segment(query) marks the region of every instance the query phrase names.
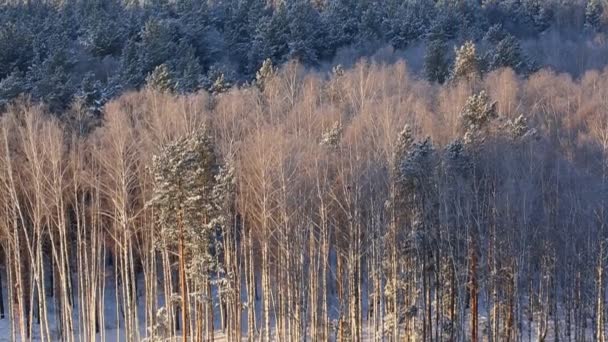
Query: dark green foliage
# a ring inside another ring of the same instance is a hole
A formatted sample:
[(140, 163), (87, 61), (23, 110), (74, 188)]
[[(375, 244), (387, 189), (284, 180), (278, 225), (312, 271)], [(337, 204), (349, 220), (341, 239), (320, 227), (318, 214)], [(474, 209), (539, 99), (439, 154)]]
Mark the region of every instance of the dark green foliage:
[(449, 64), (447, 58), (447, 45), (442, 40), (433, 40), (428, 43), (424, 63), (425, 76), (429, 81), (443, 83), (447, 78), (449, 71)]
[(0, 79), (4, 78), (14, 70), (26, 71), (33, 56), (33, 43), (31, 34), (23, 25), (10, 22), (7, 22), (0, 24)]
[(257, 27), (251, 49), (249, 53), (249, 58), (250, 62), (248, 72), (255, 73), (265, 59), (269, 58), (277, 63), (283, 63), (289, 51), (288, 40), (289, 42), (289, 30), (287, 12), (285, 6), (280, 6), (275, 12), (272, 17), (266, 17), (261, 20)]
[(498, 42), (498, 43), (491, 53), (488, 63), (490, 69), (495, 69), (503, 67), (509, 67), (518, 72), (525, 72), (527, 69), (525, 61), (519, 43), (516, 38), (508, 34), (507, 36)]
[(28, 90), (27, 87), (26, 81), (22, 73), (18, 71), (15, 71), (0, 81), (0, 109), (7, 105), (12, 100)]
[(196, 55), (194, 47), (187, 43), (182, 41), (177, 48), (177, 57), (170, 62), (173, 70), (173, 76), (175, 80), (175, 90), (182, 93), (194, 91), (198, 89), (200, 76), (202, 72), (202, 68)]
[(287, 3), (287, 14), (289, 25), (289, 31), (288, 46), (289, 50), (287, 58), (297, 60), (305, 64), (314, 65), (318, 63), (319, 51), (323, 48), (320, 38), (322, 34), (322, 27), (319, 14), (307, 0), (294, 0)]
[(47, 2), (28, 2), (8, 4), (0, 7), (0, 81), (3, 85), (4, 100), (24, 91), (34, 99), (46, 102), (52, 110), (67, 108), (77, 94), (86, 93), (85, 75), (93, 73), (104, 89), (105, 96), (119, 95), (121, 91), (140, 88), (145, 84), (146, 77), (162, 64), (166, 65), (173, 79), (175, 92), (190, 92), (215, 82), (211, 67), (217, 65), (229, 66), (234, 75), (223, 74), (227, 85), (252, 81), (257, 71), (268, 57), (278, 67), (293, 58), (308, 66), (320, 66), (332, 60), (338, 51), (353, 48), (361, 54), (374, 54), (370, 50), (388, 44), (397, 49), (407, 49), (422, 43), (426, 44), (425, 76), (434, 81), (445, 79), (446, 47), (457, 46), (469, 40), (479, 45), (479, 71), (508, 66), (522, 73), (535, 69), (524, 55), (518, 41), (535, 36), (553, 26), (563, 30), (564, 22), (581, 31), (571, 23), (584, 23), (587, 31), (596, 32), (604, 30), (602, 19), (604, 10), (601, 0), (556, 3), (539, 0), (478, 1), (464, 0), (385, 0), (288, 0), (272, 3), (262, 0), (199, 1), (195, 0), (154, 0), (139, 4), (134, 1), (100, 1), (66, 2), (60, 6)]
[(171, 92), (175, 89), (176, 83), (173, 78), (173, 76), (170, 72), (166, 64), (162, 64), (158, 66), (150, 73), (146, 79), (146, 85), (151, 88), (158, 91), (163, 92)]
[(603, 8), (602, 3), (598, 0), (588, 0), (586, 7), (585, 14), (585, 26), (588, 30), (595, 31), (600, 31), (602, 24), (602, 16)]

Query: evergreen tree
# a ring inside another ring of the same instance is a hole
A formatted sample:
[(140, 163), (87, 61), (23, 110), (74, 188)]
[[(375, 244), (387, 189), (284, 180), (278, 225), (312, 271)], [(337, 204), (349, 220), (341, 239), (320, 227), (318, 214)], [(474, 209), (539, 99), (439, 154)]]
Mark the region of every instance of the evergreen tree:
[[(230, 3), (227, 9), (228, 15), (224, 24), (224, 35), (229, 53), (232, 60), (236, 61), (239, 66), (243, 67), (242, 72), (246, 70), (248, 59), (255, 43), (255, 37), (259, 34), (258, 30), (262, 24), (268, 21), (268, 14), (266, 10), (266, 4), (264, 0), (238, 0)], [(270, 55), (266, 55), (261, 58), (270, 57)], [(265, 53), (266, 51), (260, 53)]]
[(0, 24), (0, 80), (10, 74), (15, 70), (25, 72), (32, 60), (33, 56), (33, 39), (28, 31), (21, 25), (10, 22), (7, 22)]
[(508, 34), (504, 31), (503, 26), (500, 24), (495, 24), (497, 25), (493, 25), (489, 28), (484, 36), (483, 40), (488, 43), (491, 44), (497, 44), (501, 41), (506, 38)]
[(84, 77), (81, 83), (79, 88), (76, 92), (75, 96), (82, 104), (86, 110), (96, 115), (100, 114), (102, 106), (103, 106), (106, 100), (102, 84), (97, 80), (95, 78), (94, 74), (89, 72)]
[(2, 109), (11, 101), (17, 97), (21, 94), (27, 91), (26, 82), (22, 72), (14, 71), (6, 77), (0, 81), (0, 109)]
[(327, 147), (332, 149), (336, 149), (339, 145), (342, 135), (343, 128), (339, 121), (334, 123), (334, 125), (325, 131), (322, 136), (320, 144)]
[(146, 85), (151, 88), (163, 92), (172, 92), (175, 88), (175, 83), (173, 79), (169, 69), (166, 64), (161, 64), (154, 69), (148, 76), (146, 79)]
[(527, 70), (525, 60), (519, 44), (516, 38), (511, 35), (507, 35), (504, 39), (500, 40), (494, 49), (490, 53), (487, 59), (488, 61), (488, 66), (490, 70), (497, 69), (503, 67), (509, 67), (518, 72), (526, 72)]
[(230, 72), (222, 65), (213, 65), (207, 72), (207, 73), (203, 78), (201, 83), (203, 87), (213, 94), (219, 94), (229, 90), (233, 81), (233, 78)]
[(602, 18), (603, 8), (601, 0), (588, 0), (586, 5), (585, 14), (585, 28), (591, 31), (595, 32), (600, 30), (602, 25)]
[[(52, 111), (58, 111), (67, 107), (75, 91), (75, 87), (70, 72), (74, 64), (70, 53), (66, 47), (56, 41), (51, 41), (40, 46), (37, 52), (37, 56), (26, 75), (27, 81), (34, 99), (39, 100), (47, 104)], [(54, 39), (61, 39), (58, 36)]]
[(475, 44), (471, 41), (467, 41), (459, 48), (454, 51), (456, 55), (454, 64), (451, 75), (451, 79), (455, 80), (464, 79), (470, 80), (479, 77), (480, 75), (479, 61), (476, 53), (476, 49)]
[(384, 24), (387, 41), (396, 49), (404, 49), (412, 42), (422, 37), (422, 36), (425, 31), (425, 24), (422, 17), (416, 13), (415, 9), (410, 2), (403, 2), (396, 7), (394, 12), (390, 11), (384, 21)]
[(256, 85), (263, 91), (266, 83), (275, 73), (276, 72), (271, 59), (269, 59), (269, 58), (265, 60), (260, 68), (256, 73)]
[(382, 19), (384, 15), (384, 9), (375, 2), (369, 1), (371, 2), (364, 2), (361, 11), (361, 18), (358, 23), (358, 36), (355, 41), (360, 44), (369, 43), (380, 42), (384, 40), (384, 34), (382, 28)]
[(197, 90), (199, 86), (199, 81), (202, 74), (202, 68), (195, 54), (195, 49), (189, 44), (183, 41), (179, 45), (177, 49), (178, 52), (174, 59), (170, 61), (173, 72), (172, 73), (175, 83), (175, 90), (182, 93), (191, 92)]
[(177, 43), (179, 40), (177, 29), (173, 22), (166, 20), (162, 20), (153, 18), (147, 21), (141, 32), (141, 41), (139, 45), (140, 53), (139, 62), (145, 75), (150, 72), (157, 66), (167, 62), (176, 56), (177, 50)]
[(272, 16), (263, 18), (258, 24), (256, 28), (255, 35), (251, 50), (249, 53), (249, 71), (252, 75), (257, 71), (259, 67), (265, 59), (270, 59), (278, 64), (285, 62), (289, 51), (289, 28), (286, 8), (284, 4), (280, 4), (275, 10)]
[(115, 56), (120, 54), (126, 37), (121, 26), (120, 18), (112, 18), (110, 14), (103, 11), (95, 11), (96, 14), (87, 18), (86, 26), (82, 28), (83, 33), (81, 34), (80, 41), (88, 52), (95, 56), (101, 57), (109, 55)]
[(318, 63), (319, 53), (323, 45), (319, 38), (322, 36), (322, 27), (319, 14), (311, 5), (309, 1), (303, 0), (294, 0), (288, 2), (287, 9), (287, 16), (289, 24), (289, 29), (288, 46), (289, 50), (287, 58), (291, 60), (297, 60), (304, 64), (311, 65), (315, 65)]
[(428, 43), (424, 63), (424, 70), (426, 78), (431, 82), (443, 83), (447, 77), (449, 72), (449, 67), (446, 54), (447, 46), (442, 40), (433, 40)]
[[(192, 283), (195, 288), (208, 288), (211, 272), (215, 270), (216, 263), (212, 253), (214, 242), (213, 234), (218, 221), (216, 188), (220, 168), (213, 143), (204, 127), (198, 131), (178, 139), (164, 146), (158, 154), (154, 156), (151, 169), (154, 180), (153, 196), (149, 203), (155, 210), (157, 223), (160, 228), (161, 243), (160, 248), (177, 249), (179, 260), (179, 274), (182, 308), (182, 322), (188, 322), (190, 307), (189, 303), (191, 295), (187, 284)], [(209, 299), (198, 293), (194, 299), (198, 302), (208, 303)], [(188, 324), (183, 324), (183, 334), (189, 337)]]
[(485, 132), (486, 132), (491, 122), (499, 116), (496, 109), (496, 102), (491, 102), (489, 97), (485, 91), (482, 91), (478, 93), (471, 95), (468, 99), (461, 113), (462, 124), (465, 131), (464, 141), (469, 145), (474, 146), (483, 141)]
[(174, 246), (178, 243), (179, 234), (183, 234), (186, 251), (187, 265), (193, 277), (208, 275), (209, 268), (213, 263), (210, 253), (210, 249), (212, 226), (215, 217), (216, 204), (213, 193), (220, 168), (213, 143), (205, 128), (201, 128), (195, 133), (189, 134), (163, 147), (159, 153), (153, 157), (152, 171), (155, 185), (153, 198), (149, 204), (157, 209), (157, 218), (161, 232), (169, 246)]
[(323, 18), (324, 26), (327, 27), (327, 35), (324, 40), (328, 56), (332, 56), (339, 47), (347, 46), (353, 44), (359, 33), (360, 17), (359, 9), (356, 1), (338, 0), (333, 0), (328, 3), (328, 7), (323, 13)]
[(126, 42), (121, 54), (120, 65), (120, 82), (124, 88), (137, 88), (144, 82), (145, 76), (140, 59), (138, 44), (134, 39), (131, 39)]

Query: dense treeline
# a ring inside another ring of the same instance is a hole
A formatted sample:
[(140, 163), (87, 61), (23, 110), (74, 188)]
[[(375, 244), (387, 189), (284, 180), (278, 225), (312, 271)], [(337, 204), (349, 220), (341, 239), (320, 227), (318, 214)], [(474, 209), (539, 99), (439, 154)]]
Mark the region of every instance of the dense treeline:
[(293, 62), (278, 70), (267, 64), (259, 73), (255, 86), (237, 87), (222, 93), (179, 95), (148, 88), (113, 99), (103, 108), (104, 121), (84, 136), (77, 112), (60, 122), (41, 106), (26, 102), (9, 106), (0, 123), (0, 220), (3, 273), (8, 299), (1, 308), (10, 321), (12, 339), (75, 340), (109, 339), (163, 341), (175, 335), (196, 341), (215, 339), (299, 341), (419, 340), (428, 341), (528, 340), (605, 341), (606, 294), (608, 135), (608, 72), (589, 71), (579, 80), (544, 70), (523, 78), (508, 68), (483, 75), (463, 72), (469, 63), (460, 58), (452, 78), (442, 86), (413, 78), (402, 63), (387, 65), (362, 62), (348, 70), (337, 68), (328, 75), (308, 72)]
[(37, 101), (43, 101), (55, 112), (60, 112), (75, 103), (97, 115), (103, 103), (127, 90), (139, 89), (149, 79), (165, 74), (167, 85), (182, 93), (203, 89), (216, 91), (252, 80), (265, 59), (271, 59), (276, 66), (295, 58), (306, 66), (321, 67), (337, 58), (342, 65), (362, 55), (371, 56), (382, 47), (388, 46), (422, 67), (422, 59), (428, 59), (432, 67), (425, 73), (431, 81), (444, 81), (446, 68), (441, 64), (450, 64), (453, 48), (469, 40), (478, 43), (486, 70), (509, 66), (519, 73), (529, 73), (541, 65), (579, 75), (590, 67), (601, 68), (608, 63), (606, 40), (607, 6), (604, 0), (515, 0), (511, 1), (485, 0), (387, 0), (294, 0), (278, 1), (256, 0), (207, 1), (191, 0), (170, 0), (20, 1), (3, 0), (0, 9), (0, 107), (5, 105), (20, 94), (27, 94)]

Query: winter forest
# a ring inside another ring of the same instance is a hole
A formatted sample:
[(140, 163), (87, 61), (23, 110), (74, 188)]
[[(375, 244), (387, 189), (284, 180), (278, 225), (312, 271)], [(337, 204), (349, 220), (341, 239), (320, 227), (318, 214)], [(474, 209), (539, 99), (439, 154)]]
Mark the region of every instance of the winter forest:
[(0, 341), (125, 341), (129, 342), (270, 341), (390, 341), (395, 342), (608, 341), (608, 1), (595, 0), (0, 0)]

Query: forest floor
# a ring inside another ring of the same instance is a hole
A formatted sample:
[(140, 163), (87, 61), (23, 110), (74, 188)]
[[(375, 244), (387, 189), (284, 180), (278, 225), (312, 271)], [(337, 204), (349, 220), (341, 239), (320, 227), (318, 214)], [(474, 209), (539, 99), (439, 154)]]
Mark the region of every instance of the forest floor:
[[(114, 288), (114, 281), (110, 278), (106, 286), (104, 310), (105, 320), (103, 333), (97, 334), (97, 341), (102, 342), (114, 342), (125, 341), (124, 332), (121, 319), (117, 319), (120, 315), (120, 309), (117, 304)], [(2, 284), (3, 301), (5, 308), (5, 317), (0, 320), (0, 342), (12, 342), (11, 329), (11, 318), (10, 311), (8, 307), (8, 289), (5, 280), (6, 278), (3, 273)], [(522, 330), (524, 330), (519, 340), (534, 342), (539, 340), (536, 323), (532, 323), (530, 330), (528, 322), (523, 322)], [(52, 335), (59, 341), (59, 335), (57, 329), (54, 306), (54, 301), (51, 299), (48, 304), (49, 313), (48, 311), (49, 326)], [(146, 327), (145, 325), (143, 295), (138, 302), (138, 313), (140, 325), (140, 336), (146, 336)], [(549, 320), (544, 341), (555, 341), (554, 326), (554, 322)], [(373, 333), (366, 321), (364, 322), (363, 341), (373, 341)], [(32, 332), (32, 338), (28, 341), (40, 341), (39, 325), (34, 321)], [(481, 310), (480, 325), (480, 332), (483, 336), (484, 328), (487, 324), (487, 316), (484, 310)], [(588, 326), (585, 336), (590, 337), (586, 340), (593, 340), (593, 322), (589, 320)], [(215, 332), (215, 341), (222, 342), (227, 340), (225, 335), (219, 330)], [(75, 330), (78, 331), (78, 321), (77, 314), (75, 314), (74, 320)], [(243, 340), (246, 340), (246, 326), (243, 329)], [(565, 324), (563, 319), (559, 319), (562, 328)], [(261, 307), (261, 303), (256, 303), (256, 307)], [(484, 342), (487, 340), (483, 337), (480, 342)], [(19, 341), (20, 339), (17, 335), (15, 340)], [(182, 340), (178, 338), (170, 342)], [(78, 308), (73, 308), (77, 313)]]

